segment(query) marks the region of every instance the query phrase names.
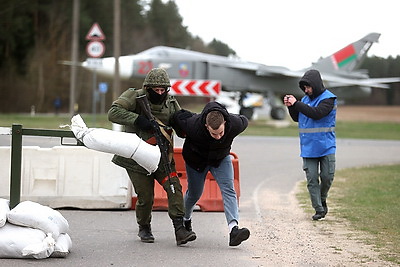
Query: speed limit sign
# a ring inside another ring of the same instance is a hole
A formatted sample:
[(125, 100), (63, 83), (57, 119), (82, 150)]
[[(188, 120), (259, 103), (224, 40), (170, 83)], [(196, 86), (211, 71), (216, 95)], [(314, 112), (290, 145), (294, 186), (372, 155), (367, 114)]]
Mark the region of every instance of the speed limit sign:
[(87, 45), (86, 50), (87, 54), (91, 57), (96, 58), (102, 57), (105, 51), (105, 46), (103, 42), (99, 41), (90, 41)]

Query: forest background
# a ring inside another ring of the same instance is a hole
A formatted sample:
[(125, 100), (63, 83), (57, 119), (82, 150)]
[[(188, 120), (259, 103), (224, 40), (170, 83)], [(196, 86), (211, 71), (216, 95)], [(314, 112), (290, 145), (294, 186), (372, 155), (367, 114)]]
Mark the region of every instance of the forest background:
[[(44, 113), (53, 112), (56, 98), (61, 100), (60, 112), (68, 112), (70, 92), (71, 67), (60, 62), (71, 61), (73, 0), (22, 0), (16, 1), (0, 0), (0, 113), (28, 113), (34, 107), (36, 112)], [(121, 0), (121, 55), (135, 54), (151, 47), (161, 45), (187, 49), (224, 56), (240, 56), (228, 45), (214, 38), (210, 43), (206, 43), (199, 37), (189, 32), (186, 26), (182, 25), (183, 20), (174, 1), (148, 0)], [(97, 22), (101, 27), (106, 37), (104, 41), (106, 49), (104, 57), (113, 56), (113, 12), (114, 0), (81, 0), (79, 14), (79, 62), (86, 60), (86, 50), (87, 41), (85, 37), (93, 23)], [(361, 68), (367, 69), (371, 78), (400, 76), (400, 56), (393, 58), (368, 57)], [(400, 83), (391, 84), (391, 90), (373, 89), (371, 97), (349, 101), (345, 104), (360, 105), (400, 105)], [(92, 73), (82, 68), (78, 68), (76, 98), (80, 113), (89, 113), (92, 109)], [(121, 81), (121, 91), (131, 87), (141, 88), (142, 80)], [(105, 95), (105, 106), (109, 106), (113, 102), (111, 89)], [(98, 76), (98, 82), (105, 82), (112, 86), (112, 80)]]

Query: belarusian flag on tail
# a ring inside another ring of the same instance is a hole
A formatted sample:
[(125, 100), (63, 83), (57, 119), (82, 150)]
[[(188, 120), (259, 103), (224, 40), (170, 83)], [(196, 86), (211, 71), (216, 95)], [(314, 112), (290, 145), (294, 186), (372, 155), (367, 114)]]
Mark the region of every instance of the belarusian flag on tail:
[(352, 61), (356, 59), (357, 55), (353, 45), (351, 44), (335, 53), (332, 56), (332, 60), (335, 68), (337, 69), (342, 67)]

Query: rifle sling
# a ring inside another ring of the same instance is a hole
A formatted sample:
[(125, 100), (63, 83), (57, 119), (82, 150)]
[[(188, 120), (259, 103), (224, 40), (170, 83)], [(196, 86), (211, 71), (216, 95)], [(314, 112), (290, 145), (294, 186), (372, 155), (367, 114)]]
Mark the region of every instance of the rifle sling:
[(167, 140), (170, 143), (168, 156), (169, 160), (169, 162), (171, 162), (173, 157), (173, 145), (174, 147), (173, 141), (173, 137), (168, 134), (165, 130), (164, 128), (165, 124), (162, 123), (157, 117), (153, 116), (154, 118), (160, 126), (159, 125), (160, 130), (163, 135)]

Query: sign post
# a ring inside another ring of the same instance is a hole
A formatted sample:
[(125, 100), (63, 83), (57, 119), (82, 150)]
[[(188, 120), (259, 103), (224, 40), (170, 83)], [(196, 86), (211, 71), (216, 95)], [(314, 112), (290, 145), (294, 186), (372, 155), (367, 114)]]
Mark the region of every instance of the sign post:
[(101, 57), (104, 55), (105, 49), (105, 44), (101, 41), (105, 40), (105, 36), (103, 32), (98, 23), (94, 23), (89, 31), (86, 36), (86, 38), (89, 42), (86, 47), (86, 52), (89, 57), (88, 61), (93, 69), (92, 105), (92, 109), (94, 124), (96, 121), (96, 106), (98, 98), (98, 93), (96, 83), (97, 85), (97, 76), (96, 69), (102, 66), (102, 61)]

